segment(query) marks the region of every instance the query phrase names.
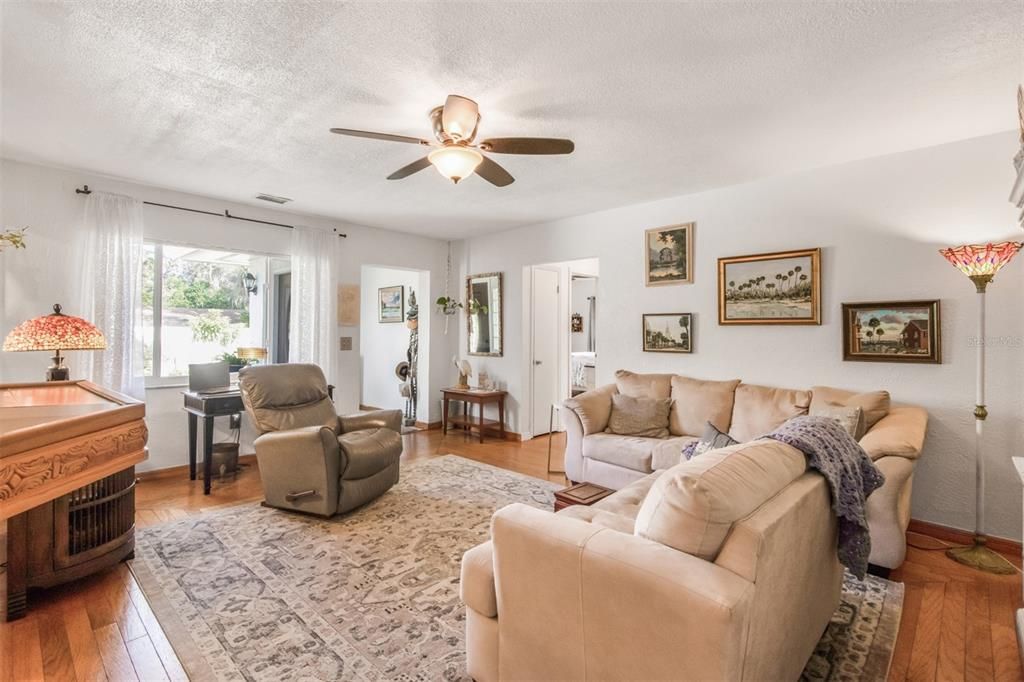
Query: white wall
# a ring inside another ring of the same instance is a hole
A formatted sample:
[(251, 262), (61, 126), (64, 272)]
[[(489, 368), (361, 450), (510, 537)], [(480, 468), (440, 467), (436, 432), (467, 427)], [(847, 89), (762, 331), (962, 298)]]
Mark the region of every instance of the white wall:
[[(888, 388), (896, 401), (924, 405), (932, 415), (927, 442), (914, 482), (913, 513), (916, 518), (963, 528), (973, 527), (973, 439), (975, 295), (973, 285), (936, 252), (941, 246), (1003, 238), (1024, 239), (1007, 198), (1013, 179), (1011, 160), (1017, 149), (1015, 134), (1005, 133), (732, 187), (555, 221), (476, 238), (462, 244), (462, 272), (502, 271), (505, 275), (506, 321), (522, 320), (525, 265), (597, 256), (600, 260), (598, 336), (600, 347), (599, 384), (612, 380), (615, 369), (676, 372), (702, 378), (740, 378), (747, 382), (792, 387), (822, 384), (857, 389)], [(1024, 315), (1024, 257), (1019, 257), (990, 286), (987, 448), (988, 476), (988, 530), (995, 535), (1021, 538), (1020, 487), (1009, 457), (1024, 454)], [(823, 322), (821, 326), (718, 326), (716, 310), (716, 258), (807, 247), (822, 247)], [(914, 298), (942, 300), (943, 365), (842, 362), (840, 303)], [(646, 228), (695, 220), (695, 284), (648, 288), (643, 285), (642, 236)], [(641, 349), (640, 319), (643, 312), (692, 312), (695, 316), (695, 351), (691, 356), (644, 353)], [(522, 432), (530, 430), (524, 336), (510, 327), (503, 358), (487, 358), (488, 372), (508, 383), (511, 429)]]
[[(399, 394), (400, 381), (394, 371), (396, 365), (406, 359), (410, 335), (410, 331), (405, 323), (378, 323), (378, 288), (403, 285), (406, 311), (408, 309), (410, 292), (415, 290), (420, 313), (428, 324), (431, 310), (429, 292), (420, 290), (420, 272), (412, 270), (363, 266), (361, 283), (360, 346), (361, 350), (362, 404), (383, 409), (405, 409), (405, 398)], [(424, 408), (429, 402), (429, 381), (421, 372), (419, 376), (420, 398), (417, 403), (417, 410)], [(429, 357), (429, 332), (420, 339), (420, 352), (423, 357)]]
[[(424, 283), (433, 291), (443, 290), (446, 242), (346, 223), (322, 217), (254, 207), (107, 178), (92, 173), (43, 167), (4, 159), (0, 164), (0, 217), (4, 226), (30, 226), (27, 249), (0, 253), (0, 336), (23, 320), (46, 313), (54, 302), (76, 301), (83, 283), (78, 275), (81, 257), (76, 238), (85, 200), (73, 190), (87, 183), (92, 189), (127, 194), (143, 200), (167, 203), (273, 221), (345, 232), (349, 237), (340, 242), (341, 283), (359, 284), (363, 263), (431, 271)], [(286, 255), (290, 250), (291, 230), (150, 206), (144, 207), (145, 235), (149, 239), (220, 249)], [(144, 470), (187, 464), (186, 420), (181, 408), (181, 387), (146, 390), (150, 458), (137, 468)], [(336, 386), (335, 401), (340, 413), (357, 411), (360, 397), (360, 349), (358, 328), (338, 327), (338, 335), (353, 335), (353, 351), (338, 353), (337, 372), (328, 380)], [(0, 353), (0, 382), (40, 381), (49, 362), (46, 353)], [(422, 358), (429, 374), (445, 384), (452, 380), (449, 363), (457, 336), (440, 334), (431, 345), (429, 357)], [(252, 429), (243, 418), (243, 452), (251, 452)], [(440, 420), (438, 400), (427, 400), (430, 421)], [(78, 378), (79, 353), (68, 353), (73, 378)], [(434, 314), (430, 305), (421, 306), (421, 320)], [(431, 334), (429, 318), (424, 333)]]

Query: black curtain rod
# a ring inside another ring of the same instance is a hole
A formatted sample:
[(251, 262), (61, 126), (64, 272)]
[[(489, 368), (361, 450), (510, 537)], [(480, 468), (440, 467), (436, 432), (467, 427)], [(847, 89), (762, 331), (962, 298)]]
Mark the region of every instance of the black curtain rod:
[[(228, 210), (224, 210), (223, 214), (210, 211), (190, 208), (155, 202), (143, 201), (142, 204), (177, 210), (220, 217), (285, 228), (294, 229), (295, 226), (286, 224), (243, 217), (230, 214)], [(76, 194), (83, 194), (87, 195), (92, 193), (87, 184), (80, 188), (75, 189)], [(337, 230), (333, 230), (340, 238), (347, 238), (347, 234), (337, 232)]]

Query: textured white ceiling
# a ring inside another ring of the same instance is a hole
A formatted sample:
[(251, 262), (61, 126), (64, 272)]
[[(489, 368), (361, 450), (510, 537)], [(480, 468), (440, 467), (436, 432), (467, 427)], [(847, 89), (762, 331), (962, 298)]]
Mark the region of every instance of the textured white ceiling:
[[(258, 191), (293, 197), (292, 209), (376, 226), (452, 238), (1011, 129), (1015, 126), (1015, 87), (1021, 75), (1024, 2), (771, 2), (442, 4), (223, 1), (5, 2), (2, 6), (2, 154), (11, 158), (81, 168), (200, 194), (251, 202)], [(495, 188), (476, 177), (454, 187), (430, 168), (401, 182), (384, 178), (423, 153), (416, 146), (340, 137), (327, 132), (332, 125), (428, 137), (427, 112), (450, 92), (472, 97), (482, 105), (481, 136), (553, 136), (574, 138), (578, 150), (569, 157), (495, 156), (518, 180), (508, 188)]]

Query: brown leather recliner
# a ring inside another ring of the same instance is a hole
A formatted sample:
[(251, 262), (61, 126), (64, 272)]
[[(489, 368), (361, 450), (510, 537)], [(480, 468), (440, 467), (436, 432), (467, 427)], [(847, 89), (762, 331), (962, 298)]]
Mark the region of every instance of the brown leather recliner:
[(261, 435), (254, 441), (267, 504), (274, 507), (326, 516), (347, 512), (380, 496), (398, 481), (402, 446), (400, 410), (384, 410), (339, 417), (329, 396), (326, 380), (320, 368), (312, 364), (283, 364), (247, 367), (239, 372), (239, 381), (243, 403)]

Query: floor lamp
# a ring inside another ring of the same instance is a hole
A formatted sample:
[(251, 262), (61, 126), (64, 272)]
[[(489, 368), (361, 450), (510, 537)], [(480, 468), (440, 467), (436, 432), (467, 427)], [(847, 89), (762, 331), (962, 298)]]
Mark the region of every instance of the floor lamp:
[(999, 269), (1011, 261), (1024, 244), (1008, 241), (996, 244), (966, 245), (940, 250), (941, 254), (974, 282), (978, 295), (977, 372), (975, 416), (976, 502), (976, 531), (972, 546), (947, 549), (947, 556), (960, 563), (989, 573), (1008, 574), (1016, 573), (1016, 569), (1003, 557), (987, 547), (984, 526), (985, 483), (983, 449), (983, 425), (987, 415), (985, 403), (985, 294), (987, 285), (992, 282)]

